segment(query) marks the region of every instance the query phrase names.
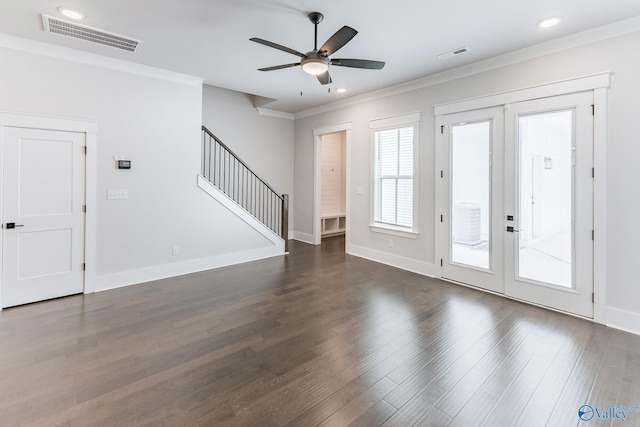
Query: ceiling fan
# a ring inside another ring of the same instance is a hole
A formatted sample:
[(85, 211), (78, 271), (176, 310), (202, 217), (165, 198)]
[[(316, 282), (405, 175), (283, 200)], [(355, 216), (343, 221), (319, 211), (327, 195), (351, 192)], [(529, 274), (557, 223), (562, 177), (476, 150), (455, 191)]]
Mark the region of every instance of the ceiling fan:
[(329, 65), (365, 69), (374, 69), (378, 70), (384, 68), (385, 62), (369, 60), (355, 59), (331, 59), (329, 57), (340, 49), (345, 45), (357, 34), (356, 30), (348, 26), (344, 26), (334, 34), (318, 49), (317, 46), (317, 33), (318, 25), (324, 18), (323, 14), (319, 12), (313, 12), (308, 14), (309, 19), (314, 25), (315, 32), (314, 43), (314, 49), (304, 54), (293, 49), (259, 38), (250, 38), (251, 41), (286, 52), (293, 54), (302, 58), (300, 62), (292, 63), (264, 68), (260, 68), (259, 71), (272, 71), (301, 65), (303, 70), (308, 73), (316, 76), (321, 84), (325, 85), (331, 83), (332, 81), (328, 71)]

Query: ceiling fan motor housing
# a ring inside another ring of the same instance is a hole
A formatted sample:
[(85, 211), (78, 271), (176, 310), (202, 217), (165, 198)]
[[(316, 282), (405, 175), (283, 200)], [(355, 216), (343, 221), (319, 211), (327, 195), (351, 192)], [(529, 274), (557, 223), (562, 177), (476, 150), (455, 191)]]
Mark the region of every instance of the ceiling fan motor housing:
[(301, 65), (304, 71), (310, 74), (316, 75), (321, 74), (327, 71), (330, 63), (330, 59), (326, 56), (324, 56), (317, 51), (312, 51), (305, 53), (306, 57), (301, 61)]

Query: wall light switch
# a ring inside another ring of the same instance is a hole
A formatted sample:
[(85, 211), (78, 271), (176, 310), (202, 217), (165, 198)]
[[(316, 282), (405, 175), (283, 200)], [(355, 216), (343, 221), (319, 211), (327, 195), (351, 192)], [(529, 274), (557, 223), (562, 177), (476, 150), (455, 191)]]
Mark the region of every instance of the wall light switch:
[(127, 199), (128, 197), (128, 193), (126, 189), (122, 189), (120, 190), (108, 190), (107, 193), (107, 198), (108, 200)]

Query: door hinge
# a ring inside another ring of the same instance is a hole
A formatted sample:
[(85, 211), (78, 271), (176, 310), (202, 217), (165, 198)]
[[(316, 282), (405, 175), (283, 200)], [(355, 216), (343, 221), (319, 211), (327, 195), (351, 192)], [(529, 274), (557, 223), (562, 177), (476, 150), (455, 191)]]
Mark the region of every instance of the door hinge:
[(84, 153), (86, 156), (87, 152), (87, 146), (82, 147), (84, 148)]
[(83, 205), (83, 212), (86, 213), (87, 211), (87, 206), (85, 205)]
[(86, 269), (86, 263), (83, 263), (82, 268), (84, 272)]
[(441, 224), (443, 221), (443, 215), (441, 215)]
[(595, 115), (595, 105), (593, 104), (591, 104), (592, 111), (592, 115)]
[(441, 170), (441, 175), (440, 173), (441, 178), (445, 177), (443, 175), (443, 170)]
[(592, 241), (596, 240), (594, 239), (595, 237), (595, 233), (593, 229), (591, 235)]
[(444, 125), (441, 125), (441, 134), (445, 133), (444, 132)]
[(443, 265), (443, 259), (441, 259), (440, 262), (441, 268)]
[(595, 297), (593, 292), (592, 294), (592, 303), (596, 302), (595, 301)]
[(595, 168), (592, 168), (592, 178), (596, 177), (595, 176)]

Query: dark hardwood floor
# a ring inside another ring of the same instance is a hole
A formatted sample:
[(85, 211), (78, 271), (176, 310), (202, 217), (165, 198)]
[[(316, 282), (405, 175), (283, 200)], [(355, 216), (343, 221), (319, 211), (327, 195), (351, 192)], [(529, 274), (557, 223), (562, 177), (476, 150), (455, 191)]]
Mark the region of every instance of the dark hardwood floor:
[[(349, 426), (577, 426), (580, 421), (577, 410), (585, 403), (597, 408), (640, 406), (640, 337), (474, 290), (428, 278), (344, 254), (344, 238), (330, 238), (320, 248), (292, 241), (291, 255), (84, 296), (76, 296), (5, 310), (0, 313), (0, 425), (5, 426), (272, 426)], [(597, 413), (584, 426), (640, 426), (640, 412), (626, 411), (626, 420), (600, 418)]]

